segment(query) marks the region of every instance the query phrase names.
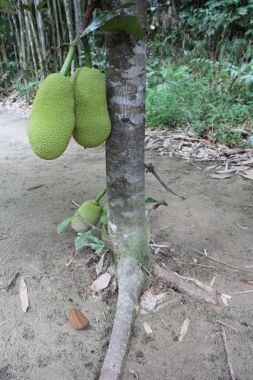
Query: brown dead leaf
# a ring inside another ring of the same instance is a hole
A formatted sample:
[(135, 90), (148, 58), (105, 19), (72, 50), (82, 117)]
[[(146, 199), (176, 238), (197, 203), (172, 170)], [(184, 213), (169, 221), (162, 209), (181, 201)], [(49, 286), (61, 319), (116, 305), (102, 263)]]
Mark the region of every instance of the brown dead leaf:
[(71, 325), (74, 329), (79, 330), (85, 328), (89, 325), (89, 321), (82, 312), (78, 309), (73, 308), (70, 312), (69, 319), (69, 321)]
[(182, 341), (186, 335), (187, 333), (190, 321), (190, 318), (186, 318), (183, 323), (181, 327), (180, 332), (177, 336), (174, 331), (173, 336), (173, 340), (176, 341), (182, 342)]
[(149, 324), (145, 321), (143, 324), (144, 329), (147, 334), (152, 334), (153, 331), (152, 330)]
[(229, 306), (228, 303), (228, 299), (229, 301), (232, 297), (232, 296), (227, 294), (221, 293), (221, 299), (224, 305), (228, 307)]
[(244, 284), (251, 285), (253, 285), (253, 279), (240, 279), (240, 282)]
[(29, 302), (27, 286), (25, 281), (22, 275), (20, 282), (19, 291), (19, 296), (21, 303), (21, 308), (23, 312), (26, 312), (29, 306)]
[(153, 289), (151, 288), (147, 290), (143, 293), (143, 294), (141, 298), (141, 307), (146, 311), (150, 311), (154, 310), (157, 304), (157, 297)]
[(100, 276), (92, 283), (90, 287), (92, 291), (97, 292), (98, 292), (108, 287), (109, 284), (112, 276), (110, 273), (105, 273)]
[(208, 174), (208, 176), (214, 179), (227, 179), (232, 177), (232, 176), (231, 174), (227, 174), (223, 173), (225, 174)]

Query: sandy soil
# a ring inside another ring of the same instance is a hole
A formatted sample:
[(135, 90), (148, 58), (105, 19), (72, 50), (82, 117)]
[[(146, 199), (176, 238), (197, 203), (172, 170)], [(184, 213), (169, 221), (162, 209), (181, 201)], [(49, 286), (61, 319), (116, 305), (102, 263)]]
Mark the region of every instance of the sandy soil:
[[(54, 162), (45, 162), (35, 157), (28, 146), (26, 135), (27, 121), (14, 114), (0, 112), (0, 283), (6, 282), (19, 270), (26, 280), (30, 299), (30, 307), (27, 313), (22, 313), (18, 292), (20, 277), (9, 291), (0, 290), (0, 379), (37, 380), (93, 380), (97, 379), (110, 334), (115, 308), (116, 295), (111, 288), (96, 297), (91, 294), (88, 286), (95, 277), (95, 266), (97, 259), (88, 249), (75, 253), (73, 242), (74, 235), (70, 230), (59, 236), (56, 232), (56, 224), (75, 210), (72, 200), (80, 203), (98, 193), (105, 183), (104, 148), (83, 151), (73, 141), (64, 156)], [(225, 327), (229, 351), (237, 380), (251, 380), (253, 371), (253, 292), (235, 295), (231, 293), (253, 289), (250, 285), (243, 284), (240, 279), (253, 279), (253, 203), (252, 182), (236, 177), (224, 180), (211, 179), (190, 163), (164, 157), (153, 157), (152, 161), (165, 182), (187, 198), (184, 202), (170, 197), (151, 175), (147, 175), (147, 195), (166, 200), (169, 206), (161, 208), (152, 216), (152, 233), (156, 244), (166, 244), (170, 247), (158, 252), (159, 259), (182, 275), (194, 277), (207, 283), (216, 275), (215, 285), (219, 291), (232, 295), (228, 306), (213, 307), (154, 281), (153, 286), (156, 293), (168, 291), (171, 304), (148, 316), (139, 315), (135, 324), (123, 375), (123, 380), (136, 378), (137, 373), (140, 380), (175, 380), (230, 379), (227, 362), (218, 319), (231, 327)], [(78, 332), (72, 329), (67, 319), (68, 314), (73, 306), (80, 308), (90, 320), (90, 329)], [(192, 265), (198, 256), (193, 249), (206, 250), (209, 255), (233, 265), (243, 268), (251, 266), (252, 273), (235, 271), (207, 259), (202, 259), (197, 262), (210, 267)], [(191, 320), (187, 334), (182, 342), (173, 341), (173, 334), (178, 333), (186, 316)], [(143, 327), (145, 317), (153, 332), (148, 336)], [(71, 267), (66, 265), (74, 257)]]

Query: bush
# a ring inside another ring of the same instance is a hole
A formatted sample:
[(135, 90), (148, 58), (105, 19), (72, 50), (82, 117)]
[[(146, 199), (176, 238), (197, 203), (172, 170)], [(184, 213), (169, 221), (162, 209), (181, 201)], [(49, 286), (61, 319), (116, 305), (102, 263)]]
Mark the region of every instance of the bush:
[(148, 80), (147, 97), (147, 125), (158, 128), (191, 127), (198, 133), (203, 136), (210, 135), (213, 139), (229, 145), (234, 145), (240, 141), (240, 134), (239, 130), (250, 124), (250, 120), (253, 116), (253, 98), (252, 94), (253, 72), (248, 66), (253, 67), (249, 63), (246, 67), (238, 69), (235, 66), (225, 62), (222, 64), (213, 62), (206, 59), (195, 59), (188, 62), (186, 57), (185, 59), (186, 64), (175, 65), (168, 60), (162, 62), (157, 59), (152, 60), (148, 68), (147, 76)]

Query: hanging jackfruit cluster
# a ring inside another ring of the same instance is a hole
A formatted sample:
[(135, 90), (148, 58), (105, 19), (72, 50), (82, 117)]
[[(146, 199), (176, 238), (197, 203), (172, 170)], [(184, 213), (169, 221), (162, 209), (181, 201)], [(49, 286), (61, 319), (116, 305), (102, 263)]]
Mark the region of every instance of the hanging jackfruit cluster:
[(72, 135), (78, 143), (85, 148), (91, 148), (102, 144), (109, 136), (111, 129), (111, 124), (107, 107), (107, 103), (104, 76), (98, 69), (84, 67), (76, 70), (72, 80), (64, 75), (55, 73), (48, 76), (42, 84), (37, 93), (33, 103), (28, 128), (28, 138), (33, 151), (38, 156), (43, 159), (50, 160), (56, 159), (63, 154), (67, 147)]

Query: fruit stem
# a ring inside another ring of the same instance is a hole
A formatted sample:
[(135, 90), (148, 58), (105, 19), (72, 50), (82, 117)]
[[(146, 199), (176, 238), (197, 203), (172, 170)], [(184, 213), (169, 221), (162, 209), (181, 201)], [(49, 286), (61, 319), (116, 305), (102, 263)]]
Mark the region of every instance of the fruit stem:
[(73, 60), (75, 55), (75, 46), (70, 45), (69, 50), (66, 58), (60, 71), (60, 75), (61, 74), (65, 76), (68, 76), (71, 66)]
[(85, 66), (91, 68), (92, 68), (92, 60), (90, 46), (88, 36), (86, 36), (82, 38), (84, 48), (85, 58)]
[(107, 189), (106, 188), (101, 192), (99, 193), (95, 200), (98, 204), (100, 201), (105, 195), (107, 193)]

